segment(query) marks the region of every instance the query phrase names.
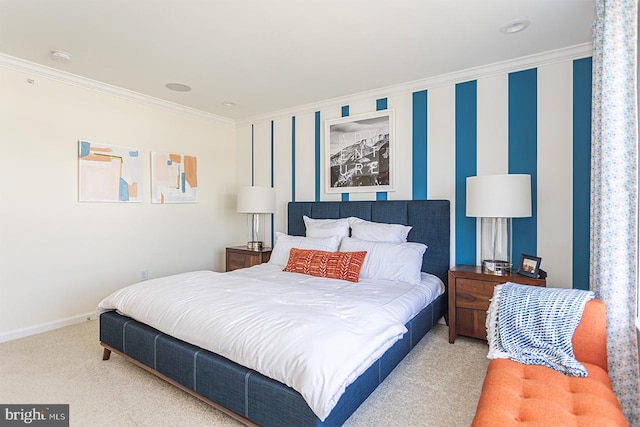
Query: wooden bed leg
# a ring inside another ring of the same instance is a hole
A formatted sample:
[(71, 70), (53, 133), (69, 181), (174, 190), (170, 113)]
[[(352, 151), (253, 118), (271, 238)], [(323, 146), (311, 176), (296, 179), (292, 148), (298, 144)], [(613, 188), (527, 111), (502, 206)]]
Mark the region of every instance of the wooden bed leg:
[(110, 358), (111, 352), (112, 351), (107, 348), (104, 348), (103, 355), (103, 360), (109, 360)]

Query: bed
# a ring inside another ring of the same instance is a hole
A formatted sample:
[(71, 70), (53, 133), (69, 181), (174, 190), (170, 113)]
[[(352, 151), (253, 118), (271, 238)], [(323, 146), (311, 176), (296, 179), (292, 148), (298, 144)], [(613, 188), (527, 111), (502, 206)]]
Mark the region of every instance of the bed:
[(321, 419), (299, 392), (281, 382), (196, 345), (176, 338), (114, 310), (100, 314), (100, 343), (104, 348), (103, 359), (108, 360), (112, 351), (116, 353), (248, 425), (279, 426), (285, 425), (306, 426), (326, 426), (341, 425), (360, 405), (446, 312), (447, 302), (446, 283), (450, 257), (450, 213), (449, 202), (444, 200), (424, 201), (374, 201), (330, 202), (293, 202), (288, 204), (288, 235), (305, 236), (304, 216), (317, 219), (331, 219), (355, 217), (379, 223), (408, 225), (412, 227), (406, 241), (426, 244), (428, 248), (422, 260), (422, 271), (438, 277), (445, 284), (444, 291), (404, 325), (406, 332), (344, 389), (328, 414)]

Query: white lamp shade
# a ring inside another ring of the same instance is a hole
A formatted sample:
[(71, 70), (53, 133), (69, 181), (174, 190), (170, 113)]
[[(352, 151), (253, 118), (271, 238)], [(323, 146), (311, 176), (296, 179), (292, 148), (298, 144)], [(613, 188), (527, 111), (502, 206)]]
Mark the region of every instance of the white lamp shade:
[(275, 190), (270, 187), (252, 186), (240, 187), (237, 202), (237, 213), (273, 213), (275, 209)]
[(524, 174), (506, 174), (504, 175), (491, 175), (467, 177), (466, 182), (466, 216), (473, 217), (513, 218), (522, 217), (530, 217), (532, 213), (531, 202), (531, 176)]

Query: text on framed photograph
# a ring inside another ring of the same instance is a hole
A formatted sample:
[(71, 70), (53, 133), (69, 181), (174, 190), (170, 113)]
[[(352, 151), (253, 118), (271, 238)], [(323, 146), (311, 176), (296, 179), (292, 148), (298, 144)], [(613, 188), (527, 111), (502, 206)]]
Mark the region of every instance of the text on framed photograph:
[(330, 193), (359, 192), (381, 192), (394, 190), (394, 110), (385, 110), (376, 112), (325, 121), (325, 192)]

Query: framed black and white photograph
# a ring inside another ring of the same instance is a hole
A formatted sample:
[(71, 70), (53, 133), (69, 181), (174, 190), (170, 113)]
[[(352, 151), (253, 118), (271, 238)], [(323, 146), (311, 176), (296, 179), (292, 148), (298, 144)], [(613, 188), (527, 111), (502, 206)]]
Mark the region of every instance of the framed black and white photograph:
[(325, 121), (325, 192), (330, 193), (363, 192), (381, 192), (394, 190), (394, 115), (393, 110), (384, 110), (371, 113)]
[(530, 255), (522, 254), (519, 263), (517, 272), (522, 275), (534, 278), (538, 278), (539, 270), (542, 258)]

